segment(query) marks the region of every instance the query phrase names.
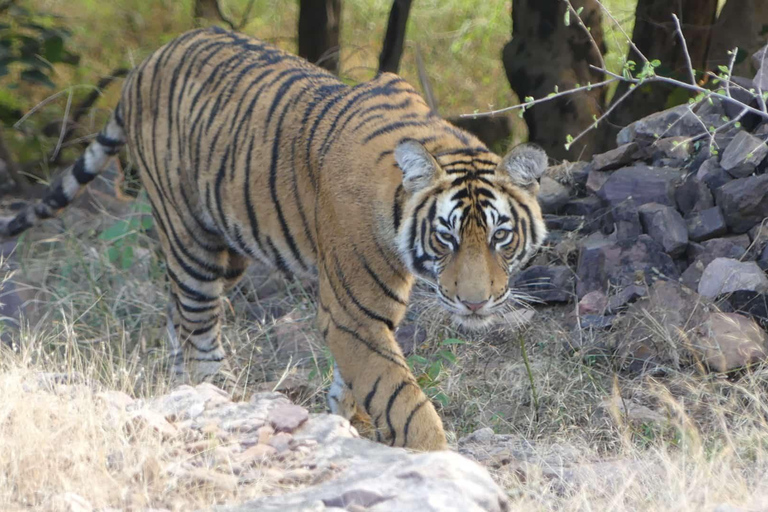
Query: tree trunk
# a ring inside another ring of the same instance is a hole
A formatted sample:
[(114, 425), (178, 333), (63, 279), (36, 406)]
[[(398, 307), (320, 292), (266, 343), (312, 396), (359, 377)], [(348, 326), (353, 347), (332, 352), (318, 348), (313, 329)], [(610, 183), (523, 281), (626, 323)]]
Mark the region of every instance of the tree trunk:
[(225, 22), (232, 30), (235, 30), (235, 26), (233, 22), (224, 15), (218, 0), (195, 0), (193, 15), (197, 25), (201, 25), (200, 21), (206, 19), (206, 20), (221, 21)]
[[(650, 60), (658, 59), (662, 65), (656, 70), (659, 74), (675, 77), (689, 82), (689, 74), (684, 51), (672, 17), (673, 13), (679, 16), (694, 70), (703, 71), (706, 67), (706, 61), (710, 43), (712, 26), (716, 18), (717, 0), (639, 0), (636, 9), (636, 18), (632, 38), (638, 49)], [(636, 120), (666, 108), (670, 95), (676, 88), (657, 83), (643, 86), (638, 88), (616, 108), (601, 132), (606, 139), (613, 140), (618, 130)], [(631, 48), (627, 58), (637, 63), (636, 72), (641, 71), (642, 59)], [(616, 101), (630, 88), (628, 83), (620, 83), (612, 100)]]
[(407, 22), (412, 1), (410, 0), (394, 0), (392, 8), (390, 12), (386, 33), (379, 60), (379, 72), (387, 72), (398, 73), (400, 62), (404, 46), (404, 41), (406, 33)]
[(337, 74), (339, 70), (339, 44), (341, 5), (341, 0), (300, 0), (300, 8), (298, 28), (299, 55), (309, 61)]
[(717, 70), (718, 65), (728, 65), (730, 61), (729, 51), (737, 47), (739, 48), (734, 74), (749, 77), (753, 76), (754, 72), (749, 56), (768, 43), (768, 2), (764, 0), (728, 0), (721, 12), (712, 30), (712, 41), (709, 54), (708, 69)]
[[(565, 26), (564, 19), (567, 4), (561, 0), (513, 0), (512, 18), (513, 22), (513, 38), (504, 48), (502, 57), (506, 73), (511, 86), (522, 102), (527, 97), (541, 98), (557, 89), (564, 90), (604, 79), (601, 74), (589, 68), (589, 64), (600, 65), (600, 56), (573, 15), (570, 26)], [(530, 140), (539, 144), (552, 157), (559, 159), (584, 159), (602, 150), (602, 143), (593, 130), (567, 151), (564, 147), (568, 135), (576, 136), (593, 122), (593, 116), (600, 114), (604, 101), (604, 90), (598, 89), (567, 96), (537, 105), (527, 110), (524, 117), (528, 126)], [(596, 42), (600, 53), (604, 53), (601, 9), (594, 0), (573, 0), (573, 6), (577, 9), (584, 7), (581, 16)]]

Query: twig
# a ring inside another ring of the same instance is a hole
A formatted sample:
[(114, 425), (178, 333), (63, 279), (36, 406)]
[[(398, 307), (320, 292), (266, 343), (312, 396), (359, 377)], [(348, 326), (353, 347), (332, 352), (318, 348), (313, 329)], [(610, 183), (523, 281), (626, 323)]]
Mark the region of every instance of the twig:
[[(630, 36), (626, 32), (623, 28), (620, 23), (612, 14), (601, 2), (600, 0), (595, 0), (602, 10), (611, 20), (622, 34), (630, 46), (638, 56), (642, 59), (645, 64), (649, 62), (645, 56), (637, 47)], [(589, 33), (589, 34), (591, 38), (591, 33)]]
[(525, 337), (521, 334), (518, 336), (520, 345), (524, 363), (527, 373), (531, 387), (531, 392), (535, 410), (535, 417), (538, 417), (539, 408), (539, 404), (538, 395), (530, 364), (528, 359), (527, 352), (525, 345)]
[(637, 87), (629, 87), (627, 91), (616, 101), (596, 120), (588, 127), (580, 133), (574, 138), (567, 142), (566, 146), (566, 150), (570, 149), (570, 146), (577, 141), (587, 133), (593, 129), (604, 119), (623, 101), (633, 92), (635, 91)]
[(51, 161), (55, 161), (58, 155), (67, 130), (67, 123), (72, 102), (73, 92), (70, 88), (70, 93), (69, 93), (63, 119), (59, 137), (56, 146), (50, 159)]
[(739, 101), (717, 93), (697, 85), (692, 85), (673, 78), (655, 75), (651, 77), (647, 77), (642, 80), (634, 78), (628, 78), (618, 75), (607, 70), (590, 65), (594, 69), (605, 73), (620, 80), (634, 84), (658, 82), (665, 83), (686, 89), (709, 96), (715, 96), (723, 101), (746, 109), (750, 112), (755, 114), (765, 119), (768, 119), (768, 113), (747, 105)]
[(236, 30), (241, 31), (250, 21), (250, 14), (255, 3), (255, 0), (250, 0), (244, 11), (239, 24), (238, 25)]
[(588, 91), (594, 88), (605, 86), (618, 81), (623, 80), (623, 77), (615, 77), (601, 82), (590, 84), (551, 94), (546, 97), (533, 100), (501, 109), (491, 111), (460, 115), (461, 118), (467, 117), (476, 118), (492, 116), (521, 108), (526, 108), (558, 98), (583, 91)]
[(738, 51), (738, 47), (735, 47), (732, 51), (732, 55), (729, 64), (728, 71), (728, 75), (725, 86), (725, 91), (727, 96), (731, 98), (730, 90), (731, 78), (733, 74), (733, 69), (737, 55)]
[(436, 100), (424, 63), (419, 45), (415, 44), (415, 57), (417, 66), (419, 81), (420, 81), (425, 100), (432, 111), (436, 113), (438, 112), (438, 108)]
[(685, 57), (690, 80), (692, 85), (697, 85), (691, 59), (687, 45), (681, 26), (679, 19), (676, 14), (673, 13), (672, 16), (676, 27), (676, 31), (681, 41), (684, 57)]
[(575, 16), (578, 21), (578, 23), (582, 28), (586, 34), (594, 50), (600, 65), (600, 67), (605, 68), (606, 66), (603, 57), (602, 53), (598, 45), (587, 26), (584, 23), (579, 13), (573, 6), (570, 0), (564, 0), (570, 13)]

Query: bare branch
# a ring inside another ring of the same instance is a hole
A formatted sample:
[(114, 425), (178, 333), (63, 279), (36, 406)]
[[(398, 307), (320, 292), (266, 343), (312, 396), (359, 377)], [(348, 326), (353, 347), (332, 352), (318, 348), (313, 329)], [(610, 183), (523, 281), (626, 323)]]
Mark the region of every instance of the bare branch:
[(597, 43), (591, 33), (589, 29), (585, 24), (582, 19), (579, 13), (573, 6), (570, 0), (564, 0), (570, 13), (578, 20), (578, 24), (582, 27), (590, 42), (596, 55), (600, 65), (600, 67), (605, 68), (606, 66), (603, 57), (602, 53)]
[[(564, 91), (553, 93), (544, 98), (536, 99), (501, 109), (470, 114), (463, 114), (459, 117), (469, 117), (473, 118), (488, 117), (522, 108), (528, 108), (537, 104), (543, 103), (561, 97), (584, 91), (588, 91), (594, 88), (605, 86), (623, 79), (623, 77), (615, 77), (601, 82), (578, 87)], [(602, 69), (593, 66), (596, 69)]]
[(637, 47), (630, 36), (626, 32), (623, 28), (620, 23), (612, 14), (601, 2), (600, 0), (593, 0), (598, 4), (602, 10), (612, 21), (616, 25), (617, 29), (621, 32), (627, 42), (637, 55), (642, 59), (644, 63), (648, 63), (648, 60), (645, 56)]
[(587, 133), (592, 130), (596, 128), (599, 123), (603, 120), (624, 100), (633, 92), (636, 90), (636, 87), (630, 87), (617, 101), (613, 102), (611, 106), (596, 120), (589, 127), (584, 130), (571, 140), (567, 142), (566, 146), (567, 150), (572, 144), (576, 142)]
[(682, 29), (679, 19), (676, 14), (673, 13), (672, 16), (676, 27), (676, 31), (681, 41), (684, 57), (685, 57), (690, 80), (692, 85), (697, 85), (690, 55), (687, 44)]
[(67, 132), (67, 123), (72, 102), (73, 92), (70, 88), (61, 128), (59, 137), (57, 143), (50, 160), (55, 161), (58, 155)]

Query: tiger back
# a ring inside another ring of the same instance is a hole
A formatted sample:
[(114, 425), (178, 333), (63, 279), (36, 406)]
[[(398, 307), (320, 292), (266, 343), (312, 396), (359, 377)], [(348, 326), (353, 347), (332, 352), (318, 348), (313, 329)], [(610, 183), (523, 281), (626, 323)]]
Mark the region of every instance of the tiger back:
[(546, 155), (536, 147), (520, 146), (502, 159), (469, 134), (440, 119), (404, 80), (388, 72), (357, 86), (347, 86), (322, 69), (255, 39), (216, 28), (187, 32), (153, 53), (126, 78), (120, 102), (108, 124), (77, 162), (53, 182), (46, 198), (2, 223), (3, 234), (15, 235), (64, 208), (82, 187), (92, 180), (122, 145), (126, 143), (152, 207), (170, 281), (169, 336), (174, 369), (199, 381), (217, 372), (226, 358), (220, 340), (222, 297), (236, 284), (252, 260), (267, 262), (288, 273), (315, 276), (319, 283), (318, 326), (337, 363), (328, 399), (331, 410), (349, 418), (359, 414), (371, 422), (381, 442), (423, 450), (443, 449), (446, 442), (441, 419), (418, 385), (393, 335), (404, 316), (415, 275), (428, 283), (456, 322), (471, 328), (485, 325), (508, 306), (509, 278), (539, 247), (547, 234), (536, 198), (537, 180), (546, 166)]

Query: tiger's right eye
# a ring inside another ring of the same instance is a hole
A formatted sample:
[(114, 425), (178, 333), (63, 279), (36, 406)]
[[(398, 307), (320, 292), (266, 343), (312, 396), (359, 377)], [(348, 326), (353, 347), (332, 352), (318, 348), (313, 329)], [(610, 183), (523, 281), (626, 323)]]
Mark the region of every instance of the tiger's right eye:
[(457, 242), (455, 238), (451, 233), (438, 231), (437, 230), (436, 234), (439, 241), (445, 245), (453, 249), (458, 246)]

